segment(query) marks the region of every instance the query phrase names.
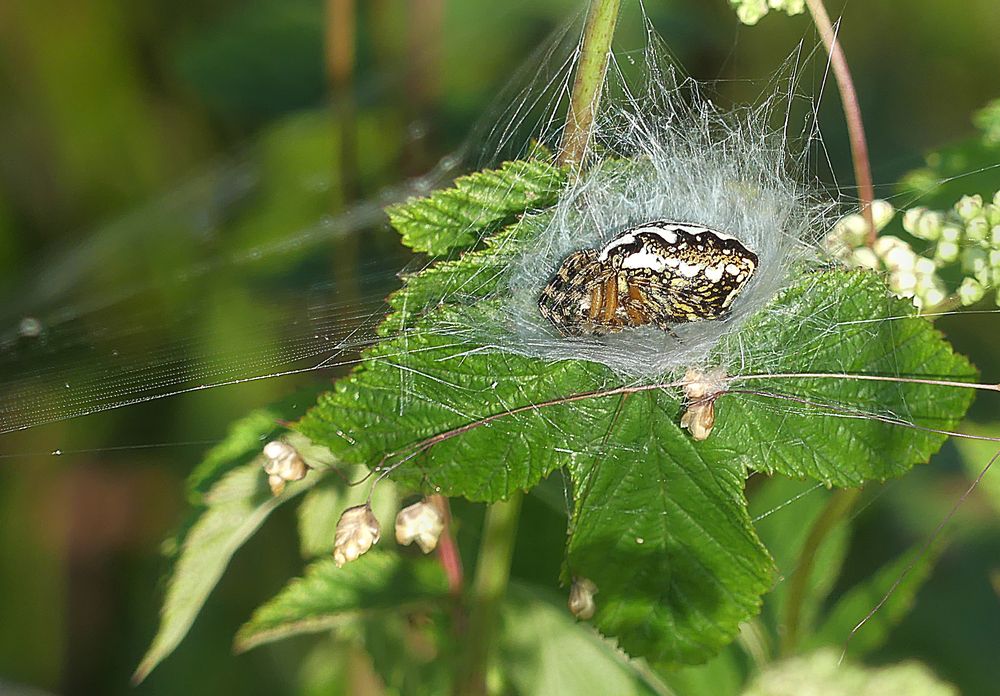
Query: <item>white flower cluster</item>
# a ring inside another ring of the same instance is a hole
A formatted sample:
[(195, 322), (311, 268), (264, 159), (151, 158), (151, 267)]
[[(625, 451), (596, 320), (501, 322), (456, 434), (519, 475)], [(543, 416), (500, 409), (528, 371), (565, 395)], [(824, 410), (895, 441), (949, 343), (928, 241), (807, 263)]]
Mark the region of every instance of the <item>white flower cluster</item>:
[(734, 7), (740, 22), (746, 25), (754, 25), (771, 10), (780, 10), (789, 15), (801, 14), (805, 8), (805, 0), (730, 0), (730, 4)]
[[(916, 252), (909, 242), (892, 235), (880, 235), (871, 248), (866, 246), (867, 225), (860, 214), (851, 214), (841, 219), (824, 242), (827, 251), (850, 265), (888, 271), (890, 288), (897, 296), (911, 298), (918, 308), (932, 308), (949, 298), (949, 288), (939, 272), (950, 267), (959, 267), (962, 279), (955, 292), (958, 301), (967, 307), (981, 300), (991, 287), (1000, 287), (1000, 190), (990, 203), (985, 203), (980, 195), (963, 196), (950, 211), (936, 211), (917, 206), (904, 212), (902, 222), (903, 229), (913, 237), (931, 243), (923, 253)], [(871, 207), (877, 233), (881, 231), (895, 215), (894, 207), (886, 201), (876, 200)]]

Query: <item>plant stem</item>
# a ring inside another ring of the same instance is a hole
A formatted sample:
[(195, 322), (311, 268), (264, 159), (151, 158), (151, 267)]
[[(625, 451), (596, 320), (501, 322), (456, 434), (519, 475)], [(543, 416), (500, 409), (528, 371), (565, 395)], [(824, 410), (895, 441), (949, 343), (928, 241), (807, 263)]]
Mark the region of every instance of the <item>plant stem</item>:
[(786, 657), (792, 655), (798, 643), (802, 610), (808, 593), (809, 584), (818, 551), (828, 535), (843, 519), (850, 511), (860, 494), (860, 489), (838, 489), (833, 494), (811, 528), (801, 551), (798, 564), (791, 576), (785, 610), (781, 640), (781, 654)]
[(813, 20), (828, 53), (841, 98), (842, 107), (848, 128), (855, 179), (858, 189), (861, 211), (868, 226), (868, 245), (873, 246), (876, 236), (871, 207), (874, 196), (868, 149), (858, 98), (845, 56), (822, 0), (805, 0)]
[(450, 592), (453, 596), (459, 596), (463, 589), (463, 569), (460, 555), (451, 528), (452, 518), (448, 499), (440, 495), (429, 496), (428, 501), (437, 507), (445, 522), (444, 528), (438, 542), (438, 557), (447, 578)]
[(523, 493), (515, 492), (507, 501), (494, 503), (487, 510), (470, 600), (471, 605), (466, 643), (455, 692), (461, 696), (482, 696), (487, 693), (486, 680), (489, 658), (494, 645), (500, 607), (508, 585), (511, 561)]
[(592, 0), (578, 54), (578, 60), (570, 104), (560, 149), (558, 161), (578, 169), (582, 168), (603, 88), (610, 55), (611, 45), (619, 12), (620, 0)]

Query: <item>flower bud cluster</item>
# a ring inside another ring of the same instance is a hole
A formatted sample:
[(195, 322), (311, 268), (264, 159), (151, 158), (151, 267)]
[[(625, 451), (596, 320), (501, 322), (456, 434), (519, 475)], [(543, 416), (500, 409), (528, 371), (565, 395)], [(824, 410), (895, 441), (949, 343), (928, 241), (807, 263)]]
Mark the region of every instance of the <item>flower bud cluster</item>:
[[(867, 225), (860, 214), (851, 214), (841, 219), (824, 242), (827, 251), (850, 265), (888, 271), (890, 288), (899, 297), (911, 298), (918, 308), (929, 308), (939, 305), (950, 295), (949, 286), (940, 275), (943, 269), (957, 268), (963, 278), (953, 291), (962, 305), (971, 305), (982, 299), (990, 288), (1000, 287), (1000, 190), (986, 204), (980, 195), (964, 196), (948, 212), (916, 207), (905, 211), (902, 218), (903, 229), (913, 237), (929, 243), (923, 253), (917, 253), (909, 242), (892, 235), (879, 236), (872, 248), (866, 247)], [(895, 211), (889, 202), (873, 201), (872, 209), (876, 232), (880, 232), (894, 216)]]
[(740, 21), (746, 25), (754, 25), (771, 10), (780, 10), (789, 15), (801, 14), (805, 8), (805, 0), (730, 0), (730, 3), (734, 8)]

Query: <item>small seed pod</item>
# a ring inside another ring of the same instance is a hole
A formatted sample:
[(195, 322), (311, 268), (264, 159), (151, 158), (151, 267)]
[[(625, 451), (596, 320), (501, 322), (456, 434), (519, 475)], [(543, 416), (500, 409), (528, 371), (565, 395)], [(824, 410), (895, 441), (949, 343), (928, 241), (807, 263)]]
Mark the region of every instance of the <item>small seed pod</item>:
[(264, 447), (263, 452), (266, 461), (263, 466), (265, 472), (268, 476), (268, 482), (275, 497), (283, 492), (286, 482), (299, 480), (305, 477), (308, 472), (309, 468), (295, 448), (286, 442), (276, 440), (270, 442)]
[(422, 552), (426, 554), (435, 549), (444, 527), (444, 519), (439, 508), (428, 499), (424, 499), (399, 511), (396, 518), (395, 531), (397, 542), (402, 545), (409, 545), (416, 541)]
[(596, 610), (596, 605), (594, 597), (598, 592), (598, 588), (593, 582), (586, 578), (574, 578), (573, 582), (571, 586), (567, 604), (570, 611), (576, 618), (583, 620), (588, 620), (592, 618)]
[(365, 504), (346, 509), (338, 522), (335, 532), (335, 540), (333, 553), (334, 561), (338, 567), (342, 567), (345, 563), (353, 561), (368, 551), (380, 539), (381, 529), (378, 521), (373, 514), (369, 505)]
[(689, 430), (693, 439), (700, 441), (705, 440), (710, 434), (714, 426), (715, 420), (714, 399), (726, 390), (726, 373), (720, 369), (703, 372), (695, 368), (690, 368), (685, 375), (685, 383), (683, 387), (683, 392), (689, 403), (680, 420), (680, 426)]

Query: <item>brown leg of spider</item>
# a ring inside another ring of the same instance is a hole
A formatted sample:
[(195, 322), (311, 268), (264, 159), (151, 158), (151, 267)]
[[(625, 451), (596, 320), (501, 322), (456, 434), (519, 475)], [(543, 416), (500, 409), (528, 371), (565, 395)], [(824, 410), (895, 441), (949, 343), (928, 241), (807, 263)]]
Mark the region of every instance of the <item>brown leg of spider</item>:
[(602, 309), (604, 284), (597, 284), (591, 289), (590, 296), (590, 306), (588, 310), (588, 319), (592, 321), (595, 320)]
[(604, 303), (602, 316), (602, 320), (606, 323), (610, 323), (616, 314), (618, 307), (618, 292), (617, 277), (612, 274), (604, 281)]
[(641, 308), (632, 303), (628, 303), (625, 307), (626, 312), (633, 326), (641, 326), (650, 323), (650, 319)]

